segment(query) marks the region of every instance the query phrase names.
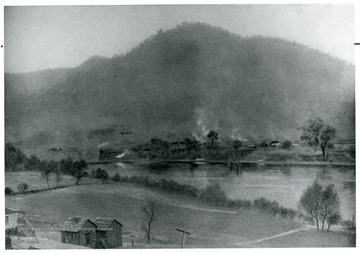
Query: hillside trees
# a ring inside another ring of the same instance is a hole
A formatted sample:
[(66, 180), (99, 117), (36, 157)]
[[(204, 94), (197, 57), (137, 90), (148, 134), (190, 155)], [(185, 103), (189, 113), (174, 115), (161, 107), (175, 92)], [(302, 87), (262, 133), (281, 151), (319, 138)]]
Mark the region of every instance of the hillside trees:
[(187, 152), (190, 153), (194, 151), (199, 151), (200, 149), (200, 142), (195, 139), (185, 138), (184, 141), (186, 148)]
[(307, 141), (309, 145), (314, 146), (320, 146), (322, 151), (323, 158), (325, 159), (326, 157), (326, 148), (328, 145), (330, 140), (334, 138), (336, 134), (336, 129), (330, 125), (326, 125), (322, 119), (318, 117), (317, 118), (309, 119), (301, 128), (303, 132), (301, 138), (301, 140)]
[(18, 170), (26, 161), (27, 159), (26, 155), (20, 150), (19, 149), (14, 147), (11, 143), (7, 143), (5, 146), (5, 169), (8, 171)]
[(211, 141), (211, 146), (214, 147), (215, 141), (218, 140), (218, 133), (216, 131), (212, 130), (207, 134), (207, 136)]
[(318, 231), (319, 227), (320, 220), (322, 224), (321, 230), (324, 230), (324, 226), (326, 221), (328, 224), (328, 230), (332, 224), (336, 224), (338, 221), (340, 216), (339, 209), (340, 202), (338, 196), (336, 192), (333, 184), (329, 185), (324, 188), (316, 179), (311, 186), (307, 188), (301, 197), (299, 204), (299, 207), (302, 209), (313, 218), (315, 219)]

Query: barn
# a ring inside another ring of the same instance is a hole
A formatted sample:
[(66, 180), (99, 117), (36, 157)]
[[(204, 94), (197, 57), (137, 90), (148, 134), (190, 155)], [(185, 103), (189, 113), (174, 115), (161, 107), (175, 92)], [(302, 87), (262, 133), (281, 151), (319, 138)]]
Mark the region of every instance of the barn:
[(92, 248), (96, 248), (97, 244), (96, 233), (97, 225), (88, 219), (75, 217), (73, 217), (63, 223), (61, 227), (61, 242), (64, 243), (79, 245)]
[(121, 247), (122, 245), (122, 229), (123, 225), (118, 221), (116, 219), (104, 217), (98, 217), (95, 219), (95, 223), (97, 227), (97, 237), (98, 247), (101, 248), (114, 248)]

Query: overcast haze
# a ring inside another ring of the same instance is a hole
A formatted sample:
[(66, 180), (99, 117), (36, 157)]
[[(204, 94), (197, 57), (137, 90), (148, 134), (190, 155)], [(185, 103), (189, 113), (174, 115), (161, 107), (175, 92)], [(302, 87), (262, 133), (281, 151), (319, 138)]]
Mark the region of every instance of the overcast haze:
[(170, 29), (183, 22), (205, 22), (225, 29), (242, 36), (264, 35), (278, 37), (304, 44), (347, 61), (354, 62), (353, 54), (354, 30), (354, 9), (352, 5), (294, 5), (290, 6), (282, 5), (271, 6), (230, 5), (226, 6), (108, 6), (68, 7), (5, 7), (5, 72), (25, 72), (51, 68), (68, 67), (76, 67), (90, 57), (94, 55), (111, 56), (128, 52), (132, 48), (160, 29)]

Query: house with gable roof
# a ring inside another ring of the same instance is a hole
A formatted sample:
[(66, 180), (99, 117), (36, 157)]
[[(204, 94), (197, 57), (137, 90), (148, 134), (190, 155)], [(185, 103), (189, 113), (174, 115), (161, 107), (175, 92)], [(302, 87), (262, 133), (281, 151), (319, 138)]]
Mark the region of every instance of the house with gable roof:
[(113, 218), (101, 217), (97, 217), (94, 222), (97, 226), (97, 238), (98, 244), (100, 248), (114, 248), (121, 247), (122, 245), (122, 229), (123, 225), (120, 222)]
[(64, 243), (79, 245), (92, 248), (96, 248), (97, 244), (97, 240), (96, 233), (97, 225), (88, 219), (76, 217), (73, 217), (63, 223), (60, 229), (61, 231), (61, 242)]

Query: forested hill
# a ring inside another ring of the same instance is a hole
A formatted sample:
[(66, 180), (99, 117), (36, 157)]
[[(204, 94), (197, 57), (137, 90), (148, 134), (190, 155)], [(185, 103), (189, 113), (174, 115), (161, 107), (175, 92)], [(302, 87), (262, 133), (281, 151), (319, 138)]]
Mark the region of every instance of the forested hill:
[[(22, 149), (53, 146), (86, 148), (94, 148), (101, 143), (108, 142), (115, 146), (138, 142), (142, 140), (157, 137), (169, 140), (175, 140), (192, 135), (200, 138), (211, 129), (218, 130), (220, 138), (296, 138), (299, 133), (298, 127), (310, 117), (318, 116), (336, 127), (339, 135), (343, 137), (354, 137), (354, 66), (343, 61), (302, 45), (277, 38), (265, 37), (255, 37), (245, 38), (230, 33), (222, 29), (199, 23), (185, 23), (167, 31), (159, 31), (126, 54), (109, 58), (94, 56), (76, 68), (53, 72), (49, 71), (31, 73), (27, 76), (46, 74), (52, 76), (42, 79), (40, 92), (19, 92), (19, 85), (32, 85), (19, 74), (5, 74), (6, 96), (6, 141), (17, 143)], [(123, 131), (132, 131), (130, 135), (123, 135)]]

